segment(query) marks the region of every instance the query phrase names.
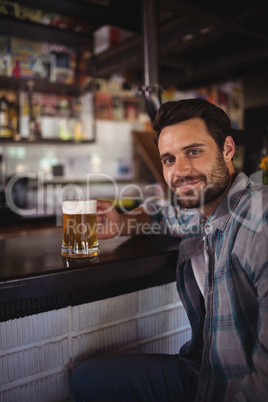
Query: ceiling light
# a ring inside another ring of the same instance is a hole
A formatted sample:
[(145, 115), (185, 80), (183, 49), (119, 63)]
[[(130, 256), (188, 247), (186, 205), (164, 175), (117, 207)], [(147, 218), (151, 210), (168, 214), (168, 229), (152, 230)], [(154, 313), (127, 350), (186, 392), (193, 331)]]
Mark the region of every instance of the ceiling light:
[(205, 27), (199, 30), (200, 34), (205, 34), (211, 32), (213, 29), (213, 27)]
[(183, 36), (182, 40), (184, 41), (188, 41), (193, 39), (194, 37), (194, 35), (190, 33), (191, 34), (188, 34), (184, 36)]

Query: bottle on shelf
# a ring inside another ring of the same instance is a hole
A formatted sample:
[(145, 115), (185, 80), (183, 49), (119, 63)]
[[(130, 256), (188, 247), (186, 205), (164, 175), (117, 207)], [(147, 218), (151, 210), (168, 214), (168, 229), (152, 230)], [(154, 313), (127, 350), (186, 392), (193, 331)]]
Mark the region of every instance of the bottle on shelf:
[(34, 81), (30, 79), (27, 83), (28, 88), (28, 92), (29, 114), (29, 134), (28, 139), (29, 141), (33, 141), (39, 139), (41, 139), (42, 135), (40, 122), (39, 119), (40, 112), (40, 108), (38, 104), (34, 104), (33, 100), (34, 94)]
[(64, 141), (72, 139), (72, 135), (69, 122), (70, 118), (69, 113), (70, 115), (68, 102), (64, 99), (63, 98), (60, 102), (59, 119), (59, 138)]
[(33, 102), (32, 102), (34, 86), (34, 82), (33, 80), (29, 80), (27, 83), (28, 89), (28, 94), (29, 112), (29, 133), (28, 140), (31, 141), (35, 140), (35, 125), (33, 113)]
[(9, 103), (5, 97), (3, 95), (0, 99), (0, 138), (8, 138), (12, 137), (12, 133), (10, 128), (9, 117), (10, 108)]
[(75, 116), (74, 135), (74, 140), (78, 140), (77, 141), (86, 139), (85, 138), (85, 133), (82, 120), (81, 117), (82, 106), (80, 102), (77, 102), (75, 108)]
[(15, 140), (19, 140), (20, 138), (19, 129), (19, 125), (18, 123), (19, 121), (17, 108), (15, 102), (11, 102), (10, 104), (9, 115), (9, 124), (11, 133), (11, 137), (15, 138), (13, 139)]

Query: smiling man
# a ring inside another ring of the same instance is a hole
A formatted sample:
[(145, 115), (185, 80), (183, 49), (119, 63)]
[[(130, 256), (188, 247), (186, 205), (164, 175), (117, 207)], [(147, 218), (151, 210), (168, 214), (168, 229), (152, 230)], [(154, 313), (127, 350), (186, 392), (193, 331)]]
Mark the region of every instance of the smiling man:
[(223, 149), (220, 149), (212, 137), (208, 133), (205, 123), (201, 118), (197, 117), (189, 120), (174, 124), (163, 128), (158, 143), (163, 170), (165, 180), (178, 197), (178, 204), (185, 208), (199, 208), (204, 209), (203, 213), (207, 216), (211, 214), (226, 192), (232, 181), (235, 171), (231, 161), (234, 153), (235, 148), (233, 140), (230, 136), (226, 137)]
[(127, 223), (135, 219), (137, 226), (157, 223), (164, 233), (171, 233), (180, 236), (177, 272), (177, 289), (188, 316), (192, 330), (192, 337), (175, 355), (159, 354), (127, 355), (91, 358), (79, 365), (72, 376), (72, 390), (76, 401), (157, 402), (230, 402), (267, 401), (268, 387), (268, 186), (255, 185), (244, 173), (236, 174), (232, 161), (235, 149), (234, 141), (230, 135), (230, 120), (223, 110), (203, 99), (189, 99), (176, 102), (167, 102), (160, 107), (153, 125), (163, 168), (164, 178), (175, 194), (174, 206), (163, 207), (160, 211), (151, 205), (143, 205), (128, 214), (118, 214), (110, 203), (98, 201), (99, 238), (103, 239), (122, 234), (135, 233), (134, 226)]

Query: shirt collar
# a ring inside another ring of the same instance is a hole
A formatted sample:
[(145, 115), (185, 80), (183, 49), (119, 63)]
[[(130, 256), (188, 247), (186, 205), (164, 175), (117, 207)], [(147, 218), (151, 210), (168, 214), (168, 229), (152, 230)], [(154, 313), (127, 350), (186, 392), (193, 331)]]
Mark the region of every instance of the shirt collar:
[[(192, 210), (191, 223), (188, 227), (189, 232), (185, 231), (185, 236), (180, 243), (179, 250), (179, 261), (182, 262), (202, 252), (203, 248), (203, 236), (212, 232), (217, 229), (224, 230), (229, 220), (232, 216), (232, 213), (235, 209), (246, 189), (250, 185), (250, 180), (244, 173), (240, 173), (235, 179), (223, 200), (213, 213), (207, 220), (198, 210)], [(193, 230), (196, 226), (196, 232)]]
[(235, 179), (227, 193), (219, 205), (213, 213), (208, 219), (206, 223), (211, 225), (215, 229), (224, 230), (228, 222), (232, 215), (232, 213), (235, 209), (239, 202), (246, 189), (249, 185), (251, 181), (244, 173), (239, 173)]

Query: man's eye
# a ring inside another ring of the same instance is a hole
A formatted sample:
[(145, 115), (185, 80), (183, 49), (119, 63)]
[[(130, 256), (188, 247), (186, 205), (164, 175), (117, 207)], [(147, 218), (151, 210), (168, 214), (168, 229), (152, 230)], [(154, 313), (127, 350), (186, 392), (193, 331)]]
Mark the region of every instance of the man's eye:
[(199, 154), (201, 152), (198, 150), (190, 150), (188, 153), (189, 156), (195, 156)]
[(173, 163), (174, 161), (174, 157), (170, 157), (166, 158), (163, 162), (163, 164), (168, 165)]

